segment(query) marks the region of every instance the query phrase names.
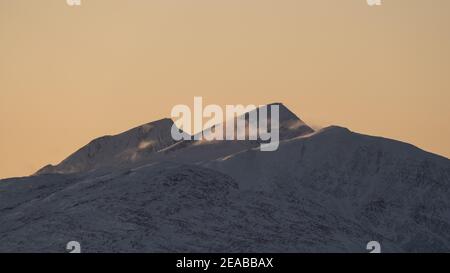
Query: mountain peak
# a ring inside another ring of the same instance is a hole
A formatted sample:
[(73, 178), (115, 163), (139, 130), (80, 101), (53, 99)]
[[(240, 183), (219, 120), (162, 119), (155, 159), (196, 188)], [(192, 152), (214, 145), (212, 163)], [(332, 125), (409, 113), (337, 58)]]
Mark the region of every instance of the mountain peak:
[[(156, 153), (171, 146), (177, 142), (171, 137), (171, 130), (174, 123), (171, 118), (164, 118), (131, 129), (122, 133), (115, 135), (107, 135), (95, 139), (68, 157), (56, 166), (48, 165), (39, 170), (36, 174), (57, 173), (73, 173), (90, 171), (102, 167), (112, 167), (124, 164), (137, 162), (147, 159)], [(315, 131), (299, 118), (282, 103), (271, 103), (266, 106), (272, 106), (275, 105), (279, 107), (279, 139), (284, 140), (313, 133)], [(268, 107), (267, 114), (270, 119), (272, 108)], [(249, 117), (247, 112), (246, 117)]]
[[(280, 139), (287, 139), (308, 134), (312, 133), (315, 131), (309, 126), (288, 108), (282, 103), (276, 102), (267, 105), (269, 109), (272, 108), (268, 106), (278, 106), (279, 108), (280, 135)], [(267, 111), (270, 113), (271, 110)]]
[(48, 165), (38, 171), (37, 174), (54, 173), (71, 173), (89, 171), (98, 167), (111, 166), (118, 164), (140, 160), (150, 154), (154, 153), (175, 143), (171, 136), (172, 120), (168, 118), (164, 118), (159, 120), (142, 125), (116, 135), (108, 135), (96, 138), (64, 160), (56, 166)]

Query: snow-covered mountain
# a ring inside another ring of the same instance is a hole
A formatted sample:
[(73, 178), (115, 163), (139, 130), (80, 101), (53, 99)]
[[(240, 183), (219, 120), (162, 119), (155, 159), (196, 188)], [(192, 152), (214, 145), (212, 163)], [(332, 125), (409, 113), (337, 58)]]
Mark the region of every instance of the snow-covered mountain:
[(139, 161), (158, 151), (175, 143), (170, 134), (173, 123), (172, 119), (164, 119), (142, 125), (115, 136), (103, 136), (92, 141), (80, 149), (56, 166), (48, 165), (37, 172), (37, 174), (56, 173), (76, 173), (90, 171), (102, 167), (115, 166), (130, 162), (134, 162)]
[(82, 148), (56, 166), (47, 166), (31, 177), (0, 180), (0, 252), (64, 252), (67, 241), (80, 241), (84, 252), (365, 252), (368, 241), (379, 241), (384, 252), (450, 252), (450, 160), (421, 150), (409, 144), (393, 140), (359, 134), (344, 128), (333, 126), (315, 132), (280, 103), (280, 134), (282, 140), (278, 150), (273, 152), (261, 152), (257, 141), (173, 141), (170, 134), (172, 121), (167, 119), (141, 126), (121, 134), (97, 139)]

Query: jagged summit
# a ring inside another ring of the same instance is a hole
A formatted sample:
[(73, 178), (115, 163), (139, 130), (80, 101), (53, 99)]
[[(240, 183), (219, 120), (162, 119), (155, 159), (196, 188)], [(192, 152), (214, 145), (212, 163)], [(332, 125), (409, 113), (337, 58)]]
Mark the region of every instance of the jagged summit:
[(271, 116), (271, 106), (275, 106), (274, 105), (279, 107), (280, 137), (281, 140), (289, 139), (295, 137), (306, 135), (314, 132), (314, 130), (309, 126), (295, 114), (291, 111), (282, 103), (277, 102), (275, 103), (267, 104), (268, 108), (268, 115)]
[[(383, 252), (449, 252), (450, 248), (450, 160), (421, 150), (409, 144), (380, 137), (363, 135), (338, 126), (330, 126), (315, 133), (280, 141), (278, 149), (273, 152), (260, 152), (251, 141), (214, 141), (205, 143), (196, 141), (181, 141), (173, 144), (170, 132), (173, 121), (165, 119), (140, 126), (118, 135), (99, 138), (85, 146), (58, 165), (45, 168), (41, 173), (58, 172), (62, 175), (39, 175), (0, 181), (0, 236), (2, 240), (0, 252), (58, 252), (70, 241), (75, 239), (83, 243), (84, 252), (219, 252), (280, 252), (287, 253), (310, 252), (365, 252), (368, 241), (377, 240), (382, 243)], [(303, 130), (313, 131), (280, 103), (281, 134), (297, 136)], [(90, 171), (106, 165), (105, 171)]]
[(278, 106), (279, 108), (279, 114), (280, 122), (282, 122), (290, 120), (300, 120), (300, 118), (289, 109), (282, 103), (278, 102), (274, 102), (276, 103), (272, 103), (265, 105), (267, 106), (269, 117), (271, 114), (271, 106)]
[(314, 132), (314, 130), (296, 115), (292, 112), (284, 105), (280, 103), (273, 104), (279, 106), (280, 130), (280, 139), (289, 139), (294, 137), (306, 135)]
[[(73, 173), (84, 172), (103, 167), (116, 167), (124, 164), (137, 162), (150, 159), (157, 152), (171, 146), (177, 142), (171, 136), (171, 129), (174, 123), (171, 119), (165, 118), (139, 126), (117, 135), (109, 136), (105, 136), (95, 139), (71, 155), (56, 166), (48, 165), (39, 170), (36, 174), (57, 173)], [(299, 118), (285, 106), (281, 103), (271, 103), (266, 106), (279, 105), (280, 131), (280, 139), (284, 140), (308, 134), (315, 131)], [(233, 153), (253, 147), (254, 143), (233, 142), (225, 144), (226, 148), (219, 147), (220, 143), (215, 143), (222, 157)], [(212, 152), (205, 152), (205, 158), (217, 154)], [(271, 116), (271, 107), (268, 107), (268, 115)]]
[(160, 120), (145, 124), (114, 136), (105, 136), (95, 139), (71, 155), (56, 166), (48, 165), (37, 172), (37, 174), (54, 173), (73, 173), (87, 171), (100, 167), (136, 161), (146, 156), (175, 143), (171, 136), (170, 132), (173, 122), (171, 119), (166, 118)]
[(296, 119), (300, 119), (282, 103), (278, 103), (278, 102), (276, 103), (272, 103), (267, 105), (268, 107), (273, 106), (279, 106), (280, 118), (281, 121), (285, 120)]

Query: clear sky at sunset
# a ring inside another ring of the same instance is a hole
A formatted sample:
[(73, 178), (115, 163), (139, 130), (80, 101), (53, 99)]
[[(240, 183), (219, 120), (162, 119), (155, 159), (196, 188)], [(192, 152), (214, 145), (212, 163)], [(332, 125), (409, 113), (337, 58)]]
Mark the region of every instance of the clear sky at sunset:
[(175, 103), (192, 105), (194, 96), (203, 96), (205, 104), (263, 104), (280, 101), (312, 126), (324, 127), (333, 124), (347, 127), (353, 131), (405, 141), (431, 152), (450, 157), (450, 0), (384, 0), (382, 6), (369, 7), (364, 0), (83, 0), (80, 7), (69, 7), (64, 0), (0, 0), (0, 178), (29, 175), (46, 164), (55, 164), (96, 137), (118, 133), (151, 121), (170, 116), (170, 112)]

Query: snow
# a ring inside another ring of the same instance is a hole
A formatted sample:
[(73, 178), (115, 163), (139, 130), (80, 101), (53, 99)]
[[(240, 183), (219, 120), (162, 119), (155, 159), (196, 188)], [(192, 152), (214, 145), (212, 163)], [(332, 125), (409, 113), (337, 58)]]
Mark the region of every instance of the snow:
[(315, 132), (286, 108), (282, 105), (281, 120), (283, 137), (278, 150), (274, 152), (260, 152), (258, 141), (218, 141), (206, 142), (186, 141), (174, 142), (169, 135), (172, 121), (167, 119), (143, 125), (121, 134), (97, 139), (80, 149), (57, 166), (47, 167), (32, 177), (0, 180), (0, 252), (64, 252), (67, 241), (80, 241), (83, 252), (367, 252), (366, 245), (369, 241), (379, 241), (383, 252), (450, 252), (450, 160), (421, 150), (407, 143), (355, 133), (345, 128), (334, 126)]

